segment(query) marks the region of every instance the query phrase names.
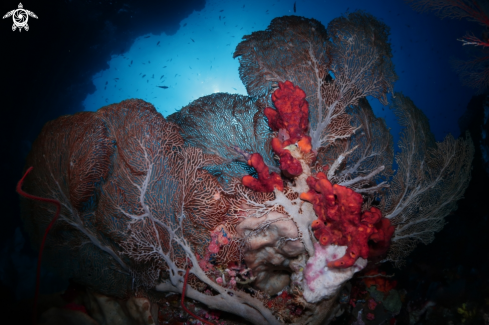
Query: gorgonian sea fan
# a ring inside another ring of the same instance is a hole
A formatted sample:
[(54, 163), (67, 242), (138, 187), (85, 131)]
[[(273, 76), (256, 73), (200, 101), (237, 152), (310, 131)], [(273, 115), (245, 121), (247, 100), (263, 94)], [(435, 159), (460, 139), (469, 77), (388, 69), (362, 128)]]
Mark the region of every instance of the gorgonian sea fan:
[[(401, 151), (396, 157), (399, 168), (395, 174), (391, 168), (393, 160), (392, 138), (383, 120), (375, 117), (365, 97), (372, 96), (385, 103), (396, 79), (392, 63), (387, 27), (370, 15), (359, 11), (333, 20), (326, 29), (316, 20), (292, 16), (275, 18), (268, 29), (245, 36), (234, 54), (240, 61), (240, 75), (251, 97), (221, 93), (202, 97), (165, 119), (147, 102), (132, 99), (104, 107), (97, 111), (64, 116), (45, 125), (25, 164), (36, 168), (25, 180), (24, 192), (60, 201), (61, 212), (46, 245), (46, 256), (53, 268), (90, 289), (93, 294), (119, 298), (118, 304), (146, 300), (153, 319), (158, 319), (158, 309), (170, 319), (180, 311), (168, 293), (182, 293), (187, 282), (185, 295), (200, 304), (191, 311), (203, 317), (213, 310), (228, 312), (255, 324), (324, 324), (334, 314), (337, 296), (342, 285), (371, 262), (392, 261), (399, 265), (418, 242), (429, 243), (443, 224), (443, 218), (455, 208), (468, 183), (473, 150), (470, 139), (454, 139), (449, 136), (441, 143), (435, 143), (424, 114), (405, 96), (396, 93), (393, 107), (404, 129), (400, 143)], [(37, 243), (55, 211), (51, 205), (22, 199), (23, 218), (33, 241)], [(102, 304), (98, 308), (109, 309), (120, 317), (128, 317), (126, 309)], [(224, 323), (236, 323), (227, 316), (221, 316)]]

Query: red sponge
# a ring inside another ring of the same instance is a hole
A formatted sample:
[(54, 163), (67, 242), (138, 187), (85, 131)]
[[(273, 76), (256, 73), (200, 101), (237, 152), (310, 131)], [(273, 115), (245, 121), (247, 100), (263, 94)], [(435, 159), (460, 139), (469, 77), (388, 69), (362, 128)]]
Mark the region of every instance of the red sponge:
[[(352, 266), (359, 257), (366, 258), (385, 253), (390, 243), (394, 228), (388, 219), (382, 218), (381, 212), (377, 207), (372, 207), (367, 211), (361, 212), (363, 200), (361, 195), (346, 187), (331, 184), (324, 173), (320, 172), (314, 177), (310, 176), (307, 180), (310, 190), (301, 194), (300, 198), (313, 204), (314, 210), (318, 218), (311, 225), (315, 236), (321, 244), (325, 246), (331, 244), (343, 246), (347, 246), (346, 254), (341, 258), (328, 263), (328, 267), (345, 268)], [(375, 245), (371, 252), (369, 245), (369, 240), (374, 241)]]
[(280, 176), (276, 172), (269, 173), (269, 169), (264, 162), (262, 156), (257, 153), (253, 153), (247, 163), (251, 166), (254, 167), (258, 174), (258, 179), (255, 178), (249, 175), (244, 176), (242, 179), (242, 183), (253, 190), (259, 192), (273, 192), (275, 186), (278, 190), (283, 191), (283, 182)]

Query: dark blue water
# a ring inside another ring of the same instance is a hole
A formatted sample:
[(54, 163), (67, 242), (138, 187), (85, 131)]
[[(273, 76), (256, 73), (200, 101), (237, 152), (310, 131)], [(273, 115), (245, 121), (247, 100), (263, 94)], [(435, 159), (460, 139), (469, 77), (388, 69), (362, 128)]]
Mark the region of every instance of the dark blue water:
[[(394, 89), (412, 98), (415, 103), (429, 118), (432, 130), (437, 140), (441, 141), (450, 132), (457, 138), (459, 134), (457, 121), (474, 91), (462, 85), (450, 62), (454, 58), (464, 59), (467, 55), (459, 39), (469, 30), (477, 30), (478, 26), (474, 23), (446, 19), (442, 20), (432, 14), (419, 14), (403, 1), (376, 0), (372, 1), (296, 1), (292, 0), (248, 1), (207, 1), (203, 9), (192, 13), (180, 22), (180, 26), (174, 35), (147, 33), (138, 37), (127, 52), (115, 56), (108, 62), (109, 68), (92, 76), (96, 91), (86, 97), (83, 103), (86, 110), (95, 110), (105, 105), (129, 98), (141, 98), (154, 104), (165, 117), (201, 96), (217, 92), (223, 92), (247, 94), (238, 73), (239, 61), (231, 56), (243, 36), (259, 30), (265, 30), (273, 18), (285, 15), (298, 15), (319, 20), (326, 26), (330, 20), (350, 11), (363, 10), (372, 14), (391, 28), (391, 42), (395, 67), (399, 78)], [(368, 98), (376, 114), (386, 119), (397, 141), (398, 127), (393, 114), (374, 99)], [(297, 11), (293, 12), (294, 1)]]

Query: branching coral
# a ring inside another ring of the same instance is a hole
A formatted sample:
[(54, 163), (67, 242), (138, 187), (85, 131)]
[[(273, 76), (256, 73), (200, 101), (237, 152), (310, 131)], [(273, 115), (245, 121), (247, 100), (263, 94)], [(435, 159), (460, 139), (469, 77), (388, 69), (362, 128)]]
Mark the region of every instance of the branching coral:
[[(448, 138), (442, 143), (434, 143), (425, 116), (406, 98), (397, 93), (393, 108), (405, 129), (400, 145), (402, 152), (396, 157), (399, 167), (394, 176), (391, 168), (393, 156), (392, 140), (384, 121), (375, 117), (365, 97), (372, 96), (385, 103), (396, 79), (392, 64), (387, 27), (367, 13), (356, 12), (334, 20), (325, 28), (316, 20), (292, 16), (275, 18), (267, 30), (247, 35), (236, 49), (235, 57), (240, 57), (240, 75), (251, 97), (226, 94), (218, 94), (202, 97), (165, 119), (150, 104), (140, 100), (129, 100), (102, 108), (94, 113), (86, 112), (60, 118), (46, 124), (26, 162), (37, 170), (25, 183), (26, 192), (58, 200), (61, 204), (60, 216), (47, 243), (49, 260), (62, 273), (102, 294), (123, 299), (136, 296), (162, 303), (168, 293), (182, 294), (212, 309), (233, 313), (254, 324), (326, 324), (333, 316), (341, 286), (374, 259), (400, 262), (418, 241), (427, 243), (443, 224), (443, 217), (453, 209), (467, 186), (473, 149), (469, 140)], [(34, 242), (38, 242), (53, 213), (53, 209), (45, 204), (23, 201), (23, 218)]]
[(444, 217), (457, 208), (456, 202), (461, 198), (469, 182), (474, 148), (470, 137), (455, 139), (449, 134), (442, 143), (435, 143), (434, 137), (430, 131), (427, 118), (414, 104), (410, 99), (400, 94), (396, 94), (392, 107), (400, 123), (404, 128), (399, 145), (401, 151), (396, 157), (398, 168), (384, 197), (385, 203), (383, 208), (385, 215), (396, 228), (394, 233), (390, 250), (386, 260), (392, 261), (397, 265), (402, 265), (406, 256), (421, 242), (427, 244), (433, 241), (435, 232), (441, 230), (445, 224)]

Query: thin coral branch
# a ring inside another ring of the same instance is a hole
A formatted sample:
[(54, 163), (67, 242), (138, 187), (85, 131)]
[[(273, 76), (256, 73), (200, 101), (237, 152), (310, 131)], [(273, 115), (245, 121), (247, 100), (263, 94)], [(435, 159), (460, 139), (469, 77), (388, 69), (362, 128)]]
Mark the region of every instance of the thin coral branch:
[(463, 37), (464, 38), (458, 39), (456, 40), (461, 41), (463, 46), (467, 45), (482, 46), (483, 48), (485, 47), (489, 47), (489, 40), (486, 39), (485, 41), (480, 39), (474, 35), (472, 34), (468, 34)]
[(439, 16), (443, 18), (462, 19), (473, 21), (485, 26), (489, 26), (489, 18), (487, 12), (487, 6), (483, 1), (475, 0), (406, 0), (416, 10), (421, 12), (434, 11)]
[(189, 272), (189, 267), (187, 267), (186, 270), (184, 281), (181, 298), (181, 305), (184, 310), (189, 314), (200, 321), (205, 324), (212, 325), (214, 325), (213, 324), (198, 316), (191, 311), (186, 307), (184, 302), (187, 285), (188, 278)]
[(27, 170), (24, 175), (19, 181), (17, 185), (16, 190), (19, 194), (29, 199), (44, 202), (50, 203), (56, 205), (56, 211), (54, 216), (51, 221), (46, 228), (41, 243), (38, 258), (36, 273), (36, 282), (34, 300), (32, 319), (33, 325), (37, 325), (37, 307), (39, 294), (40, 278), (40, 273), (45, 242), (48, 234), (51, 229), (58, 218), (61, 210), (61, 203), (57, 200), (35, 196), (25, 192), (22, 189), (22, 185), (24, 180), (27, 176), (33, 169), (31, 165)]

